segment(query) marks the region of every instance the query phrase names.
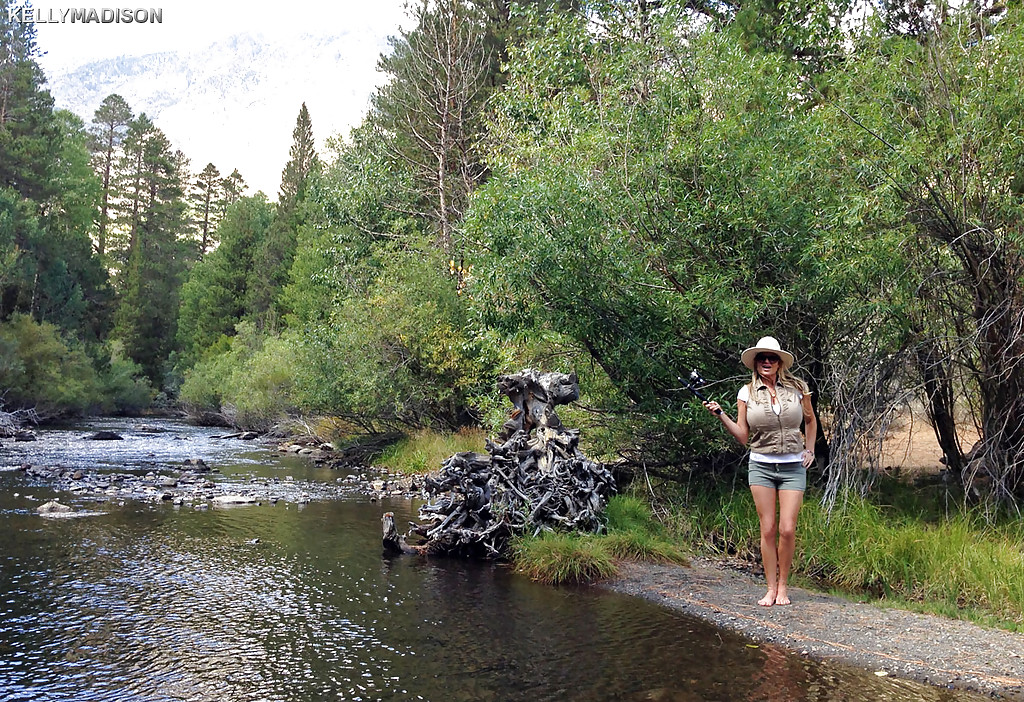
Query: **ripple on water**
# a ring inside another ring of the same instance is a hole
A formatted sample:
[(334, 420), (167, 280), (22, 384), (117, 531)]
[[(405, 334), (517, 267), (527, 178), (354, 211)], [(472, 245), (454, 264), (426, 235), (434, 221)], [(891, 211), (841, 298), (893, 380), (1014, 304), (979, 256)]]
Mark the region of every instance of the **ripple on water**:
[[(379, 523), (381, 511), (394, 510), (399, 524), (415, 516), (415, 506), (402, 500), (376, 505), (356, 499), (207, 511), (138, 504), (111, 505), (108, 514), (87, 520), (46, 522), (24, 511), (24, 486), (19, 475), (4, 473), (0, 483), (0, 700), (125, 701), (311, 702), (317, 700), (429, 700), (448, 702), (488, 700), (819, 700), (825, 702), (883, 700), (941, 702), (979, 698), (812, 662), (713, 628), (642, 600), (585, 588), (552, 588), (535, 585), (499, 566), (450, 560), (381, 557)], [(210, 438), (218, 465), (281, 468), (274, 455), (233, 444), (241, 464)], [(334, 479), (311, 471), (305, 479)]]

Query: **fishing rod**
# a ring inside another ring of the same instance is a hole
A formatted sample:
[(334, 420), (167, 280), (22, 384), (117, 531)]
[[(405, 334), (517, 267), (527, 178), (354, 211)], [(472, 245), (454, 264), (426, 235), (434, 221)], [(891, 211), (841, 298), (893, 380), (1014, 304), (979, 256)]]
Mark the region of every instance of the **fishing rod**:
[[(685, 385), (687, 389), (703, 402), (710, 402), (709, 398), (699, 389), (707, 383), (697, 370), (692, 369), (688, 380), (684, 380), (681, 376), (676, 379)], [(718, 415), (722, 413), (722, 409), (718, 409), (713, 412)]]

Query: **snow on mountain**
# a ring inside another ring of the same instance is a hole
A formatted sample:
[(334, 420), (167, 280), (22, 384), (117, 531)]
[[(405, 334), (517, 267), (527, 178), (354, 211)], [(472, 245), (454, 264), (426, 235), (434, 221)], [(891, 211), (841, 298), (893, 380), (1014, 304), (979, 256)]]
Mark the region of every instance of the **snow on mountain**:
[(292, 132), (302, 101), (307, 103), (318, 145), (334, 134), (344, 136), (365, 117), (371, 93), (384, 77), (375, 71), (379, 55), (388, 49), (386, 38), (353, 32), (329, 37), (304, 34), (288, 39), (269, 39), (259, 34), (240, 34), (192, 52), (173, 51), (95, 61), (48, 76), (48, 85), (57, 107), (72, 110), (88, 123), (103, 99), (114, 92), (123, 96), (136, 114), (144, 111), (190, 159), (192, 172), (198, 172), (210, 161), (226, 176), (237, 167), (253, 192), (260, 190), (275, 199), (292, 138)]

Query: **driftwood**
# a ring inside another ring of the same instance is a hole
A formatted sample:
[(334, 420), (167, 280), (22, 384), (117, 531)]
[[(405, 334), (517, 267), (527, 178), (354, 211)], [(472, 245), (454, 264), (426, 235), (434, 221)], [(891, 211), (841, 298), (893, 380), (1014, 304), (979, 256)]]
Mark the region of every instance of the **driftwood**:
[[(509, 418), (495, 441), (486, 441), (486, 453), (467, 452), (454, 455), (445, 460), (437, 478), (427, 478), (425, 488), (432, 500), (418, 510), (422, 524), (413, 524), (407, 536), (399, 536), (391, 513), (383, 515), (383, 542), (388, 551), (505, 558), (513, 536), (551, 531), (597, 532), (603, 529), (603, 510), (615, 486), (611, 472), (603, 465), (587, 459), (578, 448), (579, 431), (564, 428), (553, 408), (579, 398), (576, 374), (544, 373), (528, 369), (499, 379), (498, 389), (514, 403)], [(422, 539), (417, 545), (406, 542), (415, 535)]]

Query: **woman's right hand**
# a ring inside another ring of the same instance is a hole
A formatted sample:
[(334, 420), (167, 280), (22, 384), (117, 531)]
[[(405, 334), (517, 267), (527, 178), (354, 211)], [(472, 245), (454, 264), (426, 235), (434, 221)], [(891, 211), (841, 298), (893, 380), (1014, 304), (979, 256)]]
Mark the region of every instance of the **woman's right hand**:
[(702, 403), (708, 410), (710, 412), (717, 415), (721, 414), (722, 410), (718, 402), (713, 401), (706, 401)]

